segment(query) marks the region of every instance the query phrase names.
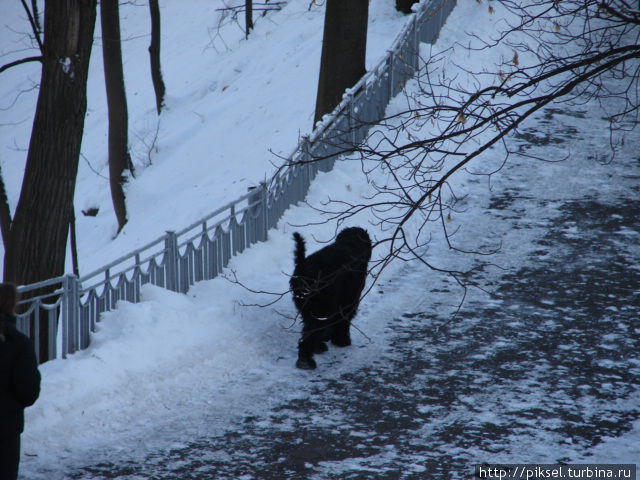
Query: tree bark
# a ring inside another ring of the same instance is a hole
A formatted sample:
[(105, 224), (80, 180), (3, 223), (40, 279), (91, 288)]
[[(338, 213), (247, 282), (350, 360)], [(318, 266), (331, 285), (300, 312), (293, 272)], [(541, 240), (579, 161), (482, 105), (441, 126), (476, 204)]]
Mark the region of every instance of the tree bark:
[(101, 0), (100, 5), (105, 80), (108, 109), (109, 130), (108, 141), (109, 164), (111, 195), (118, 224), (118, 232), (123, 228), (127, 221), (126, 202), (123, 186), (126, 182), (125, 173), (131, 163), (128, 148), (128, 113), (122, 61), (118, 0)]
[(34, 39), (38, 45), (40, 52), (44, 51), (41, 39), (41, 30), (38, 15), (37, 4), (37, 0), (32, 0), (32, 10), (30, 10), (25, 0), (21, 0), (23, 7), (31, 25)]
[(79, 259), (77, 245), (76, 225), (75, 210), (74, 206), (72, 206), (70, 221), (70, 242), (72, 261), (72, 269), (73, 273), (76, 277), (80, 277), (79, 266)]
[(0, 165), (0, 232), (2, 237), (3, 245), (6, 247), (10, 238), (11, 218), (10, 208), (8, 198), (6, 192), (2, 171)]
[(250, 32), (254, 28), (253, 19), (253, 0), (245, 0), (245, 36), (247, 40)]
[[(96, 17), (96, 0), (67, 0), (63, 2), (49, 2), (45, 3), (44, 20), (43, 65), (38, 98), (22, 186), (5, 252), (4, 267), (4, 279), (19, 284), (29, 284), (64, 274), (70, 214), (73, 204), (75, 185), (86, 111), (86, 83)], [(43, 321), (40, 326), (40, 338), (47, 338), (47, 324)], [(47, 359), (47, 342), (42, 342), (40, 358)]]
[(38, 4), (37, 0), (33, 0), (31, 1), (32, 9), (32, 14), (34, 19), (35, 29), (39, 35), (42, 31), (39, 19)]
[(157, 113), (160, 115), (164, 103), (165, 91), (165, 85), (162, 77), (160, 56), (161, 34), (161, 25), (159, 5), (158, 0), (149, 0), (150, 13), (151, 19), (151, 42), (149, 48), (152, 80), (156, 98)]
[(339, 104), (346, 89), (352, 87), (366, 73), (365, 66), (368, 14), (368, 0), (326, 0), (326, 8), (320, 70), (314, 124), (321, 119), (323, 115), (329, 113)]

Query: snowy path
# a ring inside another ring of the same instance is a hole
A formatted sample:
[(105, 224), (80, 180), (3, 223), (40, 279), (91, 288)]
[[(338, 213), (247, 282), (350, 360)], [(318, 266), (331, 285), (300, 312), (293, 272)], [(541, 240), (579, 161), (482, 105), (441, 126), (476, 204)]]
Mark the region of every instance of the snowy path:
[[(485, 462), (532, 463), (637, 461), (640, 456), (638, 437), (640, 413), (640, 323), (640, 168), (637, 136), (627, 139), (626, 153), (607, 166), (597, 162), (607, 133), (591, 113), (577, 110), (563, 113), (550, 109), (514, 141), (523, 149), (542, 148), (549, 159), (573, 149), (584, 153), (558, 164), (512, 158), (511, 166), (493, 178), (491, 192), (486, 188), (487, 177), (470, 177), (468, 211), (462, 215), (475, 225), (460, 236), (460, 243), (493, 236), (502, 239), (502, 251), (488, 260), (502, 268), (486, 266), (475, 271), (474, 279), (491, 293), (472, 289), (458, 316), (451, 317), (461, 293), (451, 279), (434, 274), (417, 265), (407, 265), (362, 304), (358, 325), (370, 340), (355, 333), (355, 347), (319, 356), (319, 370), (300, 373), (293, 368), (293, 352), (224, 383), (208, 411), (205, 399), (194, 400), (194, 406), (151, 432), (123, 431), (121, 444), (48, 469), (27, 464), (23, 478), (72, 479), (295, 479), (413, 479), (436, 478), (472, 478), (472, 464)], [(631, 436), (608, 451), (609, 438)]]

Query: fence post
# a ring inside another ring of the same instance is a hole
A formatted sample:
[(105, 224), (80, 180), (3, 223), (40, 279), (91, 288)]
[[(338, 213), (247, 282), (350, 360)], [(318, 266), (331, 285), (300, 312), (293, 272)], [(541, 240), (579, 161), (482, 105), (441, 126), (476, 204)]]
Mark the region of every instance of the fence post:
[[(64, 278), (63, 296), (61, 304), (62, 308), (62, 357), (66, 358), (67, 354), (71, 354), (79, 350), (79, 290), (79, 279), (74, 275), (66, 275)], [(50, 329), (49, 336), (50, 352), (55, 351), (56, 333), (55, 329)], [(50, 348), (53, 342), (53, 349)]]
[(305, 197), (308, 190), (309, 186), (315, 175), (313, 170), (314, 166), (314, 160), (312, 157), (312, 153), (310, 137), (307, 135), (302, 137), (301, 146), (302, 157), (303, 161), (302, 170), (305, 176)]
[(179, 291), (178, 260), (178, 247), (177, 236), (174, 231), (167, 231), (165, 239), (165, 279), (166, 283), (165, 288), (172, 291), (177, 292)]
[(260, 181), (261, 208), (261, 212), (263, 229), (260, 233), (262, 242), (268, 240), (268, 232), (269, 228), (268, 221), (268, 209), (267, 211), (268, 203), (268, 189), (266, 181)]
[(351, 142), (354, 149), (357, 143), (356, 126), (356, 121), (355, 117), (356, 113), (354, 104), (355, 100), (355, 96), (351, 91), (348, 95), (348, 107), (347, 114), (349, 119), (348, 123), (351, 135), (350, 134)]
[(414, 60), (414, 65), (415, 75), (419, 72), (420, 48), (420, 43), (418, 31), (418, 16), (421, 12), (416, 12), (413, 17), (412, 21), (413, 37), (413, 47), (415, 55)]
[(392, 99), (394, 95), (394, 53), (390, 51), (388, 56), (389, 72), (389, 99)]

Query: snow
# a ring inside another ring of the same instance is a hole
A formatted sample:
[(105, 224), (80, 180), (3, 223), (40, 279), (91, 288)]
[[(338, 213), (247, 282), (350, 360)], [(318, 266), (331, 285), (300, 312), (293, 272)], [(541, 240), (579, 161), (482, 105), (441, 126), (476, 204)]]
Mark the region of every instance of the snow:
[[(358, 162), (340, 162), (332, 172), (317, 175), (306, 202), (290, 209), (267, 239), (232, 260), (224, 278), (198, 283), (185, 296), (147, 285), (143, 288), (141, 304), (119, 303), (117, 309), (103, 315), (89, 349), (42, 365), (42, 397), (26, 413), (22, 466), (24, 475), (56, 480), (60, 472), (101, 460), (128, 458), (141, 461), (148, 452), (182, 447), (200, 433), (210, 435), (230, 429), (248, 413), (257, 415), (285, 401), (308, 396), (315, 383), (368, 365), (389, 347), (389, 321), (410, 312), (431, 310), (433, 300), (424, 296), (425, 271), (407, 271), (402, 263), (390, 265), (367, 296), (355, 326), (353, 349), (328, 351), (319, 361), (319, 370), (311, 375), (293, 368), (299, 331), (293, 306), (286, 294), (292, 265), (292, 232), (299, 229), (308, 240), (310, 251), (332, 238), (336, 228), (315, 209), (329, 198), (356, 203), (373, 192)], [(235, 23), (216, 29), (221, 14), (211, 0), (193, 0), (186, 9), (182, 2), (161, 2), (163, 72), (168, 91), (167, 110), (157, 120), (148, 64), (148, 12), (145, 5), (121, 4), (126, 84), (131, 118), (130, 139), (136, 174), (127, 187), (129, 222), (119, 235), (109, 195), (106, 159), (106, 103), (103, 89), (98, 21), (88, 90), (89, 102), (75, 202), (77, 211), (99, 207), (98, 217), (77, 217), (81, 272), (89, 272), (169, 231), (182, 228), (246, 192), (247, 188), (269, 178), (284, 156), (292, 152), (300, 136), (311, 131), (321, 44), (323, 9), (308, 1), (290, 0), (282, 10), (259, 19), (248, 41)], [(568, 162), (520, 164), (521, 172), (511, 178), (514, 188), (562, 192), (529, 212), (536, 226), (519, 229), (516, 218), (499, 232), (479, 203), (454, 217), (452, 225), (474, 224), (475, 229), (461, 231), (459, 241), (492, 243), (501, 238), (513, 257), (528, 257), (534, 237), (540, 237), (563, 201), (599, 189), (596, 181), (615, 167), (598, 165), (581, 177), (566, 178), (577, 163)], [(34, 63), (5, 71), (0, 89), (2, 169), (12, 209), (17, 202), (36, 95), (29, 82), (38, 82), (38, 67)], [(434, 47), (422, 45), (424, 57), (463, 42), (466, 28), (485, 35), (500, 22), (500, 7), (492, 17), (483, 3), (460, 1)], [(371, 0), (366, 68), (375, 67), (408, 17), (398, 14), (389, 0)], [(640, 422), (636, 421), (620, 437), (606, 438), (589, 451), (573, 455), (572, 461), (635, 463), (640, 456)], [(0, 32), (5, 63), (22, 55), (25, 39), (16, 25), (26, 25), (18, 2), (0, 4), (4, 26)], [(456, 189), (478, 199), (488, 194), (487, 182), (472, 174), (483, 168), (471, 166), (452, 181)], [(529, 452), (521, 458), (555, 459), (549, 447), (558, 439), (541, 433), (520, 448)], [(495, 48), (480, 60), (460, 51), (451, 56), (449, 70), (460, 60), (473, 70), (482, 71), (482, 61), (497, 62), (511, 52)], [(371, 458), (349, 458), (341, 462), (319, 462), (324, 473), (371, 469)], [(429, 256), (450, 266), (466, 261), (453, 256), (435, 231)], [(442, 290), (438, 312), (454, 312), (461, 298), (447, 294), (447, 279), (428, 279)], [(503, 400), (504, 410), (533, 409), (538, 399), (515, 394)], [(365, 225), (374, 239), (385, 236), (370, 211), (349, 220), (353, 224)], [(418, 413), (427, 415), (433, 410), (453, 421), (469, 413), (418, 404)], [(497, 348), (507, 348), (511, 339), (499, 338), (471, 357), (480, 362)], [(402, 455), (391, 443), (379, 456), (376, 472), (384, 473), (387, 460)], [(318, 416), (311, 421), (340, 430), (344, 428), (339, 417)], [(473, 298), (497, 309), (515, 307), (476, 292)], [(501, 424), (497, 413), (483, 410), (477, 421)], [(408, 100), (401, 94), (389, 105), (389, 113), (400, 111)], [(354, 443), (371, 436), (367, 430), (351, 430)], [(410, 469), (418, 474), (426, 468), (414, 457)], [(564, 232), (570, 238), (581, 235), (577, 224)], [(550, 320), (538, 328), (559, 329), (562, 325)], [(638, 232), (620, 228), (617, 235), (630, 238)], [(504, 187), (499, 178), (491, 177), (494, 190)], [(600, 342), (613, 344), (617, 337), (613, 332)], [(553, 301), (541, 299), (542, 307), (553, 308)], [(446, 374), (455, 379), (461, 372), (450, 369)], [(628, 398), (630, 405), (638, 400), (637, 391)], [(285, 298), (264, 308), (281, 294)], [(462, 404), (478, 399), (461, 397)], [(395, 280), (400, 271), (406, 281)], [(471, 320), (459, 328), (472, 328)], [(329, 363), (335, 370), (322, 370)]]

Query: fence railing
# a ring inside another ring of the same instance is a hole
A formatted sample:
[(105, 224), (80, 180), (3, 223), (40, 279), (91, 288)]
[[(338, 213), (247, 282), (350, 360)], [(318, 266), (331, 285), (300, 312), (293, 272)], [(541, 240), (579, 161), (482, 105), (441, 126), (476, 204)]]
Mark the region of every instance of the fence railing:
[[(89, 346), (90, 336), (103, 312), (112, 310), (120, 299), (139, 303), (141, 286), (149, 283), (178, 292), (186, 293), (195, 282), (214, 278), (221, 273), (232, 257), (257, 242), (266, 240), (268, 230), (275, 227), (287, 208), (304, 199), (311, 183), (318, 171), (332, 170), (336, 155), (346, 147), (364, 141), (370, 127), (382, 118), (389, 100), (402, 90), (407, 80), (413, 76), (418, 66), (420, 42), (433, 43), (447, 17), (455, 5), (455, 0), (432, 0), (422, 4), (395, 40), (384, 59), (346, 93), (342, 101), (308, 137), (304, 137), (285, 163), (293, 166), (281, 170), (269, 185), (263, 184), (180, 231), (173, 231), (87, 275), (79, 277), (68, 275), (18, 288), (23, 298), (17, 326), (33, 339), (41, 362), (76, 352)], [(51, 293), (29, 297), (29, 292), (38, 292), (44, 289)]]

